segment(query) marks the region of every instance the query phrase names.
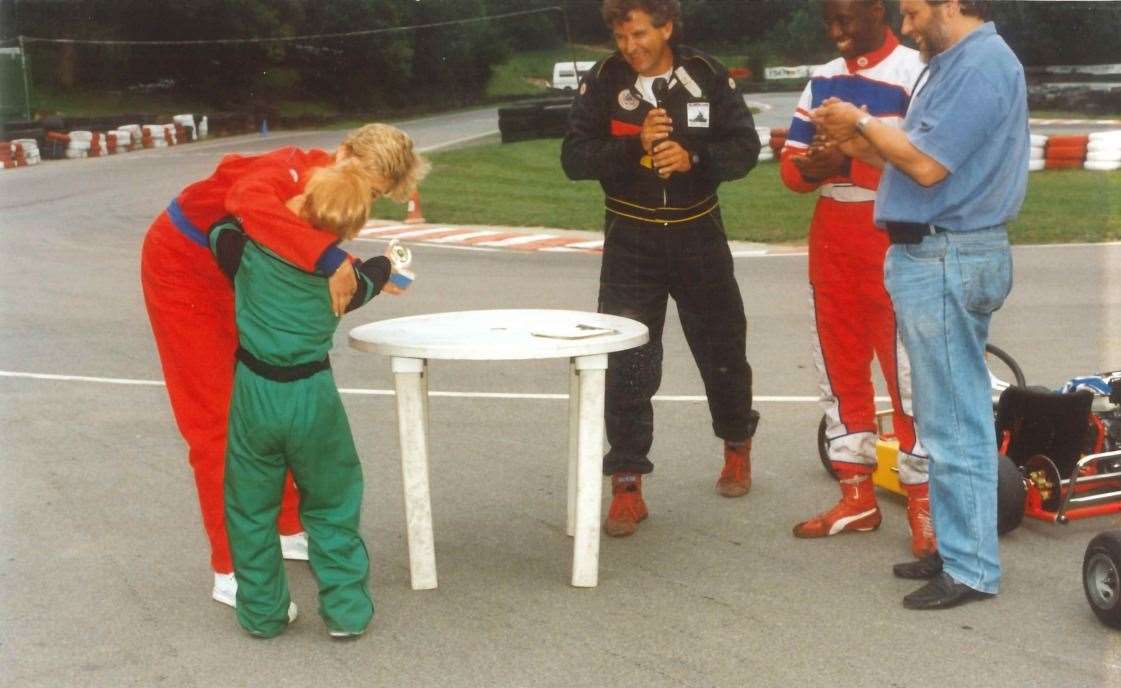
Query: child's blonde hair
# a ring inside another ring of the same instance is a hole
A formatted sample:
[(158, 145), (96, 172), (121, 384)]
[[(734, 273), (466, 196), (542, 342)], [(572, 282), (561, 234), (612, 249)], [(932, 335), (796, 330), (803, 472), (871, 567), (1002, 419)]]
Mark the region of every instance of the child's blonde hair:
[(305, 199), (299, 215), (315, 227), (331, 232), (343, 240), (352, 239), (367, 222), (372, 195), (367, 176), (358, 162), (343, 161), (340, 165), (316, 168), (309, 178), (304, 191)]
[(373, 179), (379, 180), (389, 185), (383, 192), (397, 202), (406, 202), (428, 172), (431, 166), (424, 157), (414, 152), (413, 142), (409, 136), (399, 129), (388, 124), (372, 123), (349, 133), (342, 143), (343, 148), (360, 163), (364, 171)]

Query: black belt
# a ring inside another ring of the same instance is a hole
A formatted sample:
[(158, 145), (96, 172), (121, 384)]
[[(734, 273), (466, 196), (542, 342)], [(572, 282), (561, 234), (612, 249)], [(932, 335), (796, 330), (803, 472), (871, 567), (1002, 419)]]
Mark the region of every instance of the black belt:
[(273, 381), (285, 383), (295, 381), (309, 377), (319, 372), (330, 368), (329, 356), (319, 361), (291, 366), (276, 366), (260, 360), (246, 350), (239, 346), (235, 354), (236, 359), (246, 365), (251, 371), (260, 376)]
[(704, 216), (718, 208), (719, 202), (716, 196), (712, 195), (690, 206), (684, 207), (647, 207), (621, 199), (607, 196), (605, 200), (605, 206), (608, 211), (618, 216), (643, 222), (668, 226), (688, 222)]
[(927, 236), (931, 236), (948, 230), (931, 224), (896, 222), (888, 222), (887, 226), (890, 242), (894, 244), (919, 244)]

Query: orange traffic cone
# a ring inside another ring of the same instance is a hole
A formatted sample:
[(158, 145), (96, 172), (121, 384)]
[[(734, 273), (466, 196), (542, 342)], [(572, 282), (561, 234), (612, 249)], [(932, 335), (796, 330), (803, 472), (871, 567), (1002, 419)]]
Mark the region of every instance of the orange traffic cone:
[(418, 191), (414, 191), (408, 202), (405, 223), (426, 223), (420, 204), (420, 197)]

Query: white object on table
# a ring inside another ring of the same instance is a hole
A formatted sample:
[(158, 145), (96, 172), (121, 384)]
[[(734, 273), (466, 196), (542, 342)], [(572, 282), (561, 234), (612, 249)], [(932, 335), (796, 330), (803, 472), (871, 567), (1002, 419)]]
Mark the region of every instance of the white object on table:
[(644, 345), (650, 337), (646, 326), (634, 320), (599, 313), (560, 310), (512, 309), (439, 313), (381, 321), (354, 328), (349, 335), (351, 347), (390, 356), (395, 383), (412, 587), (417, 590), (437, 588), (437, 583), (428, 474), (428, 360), (519, 360), (569, 358), (569, 451), (566, 532), (574, 538), (572, 586), (593, 587), (597, 584), (602, 476), (604, 385), (608, 353)]

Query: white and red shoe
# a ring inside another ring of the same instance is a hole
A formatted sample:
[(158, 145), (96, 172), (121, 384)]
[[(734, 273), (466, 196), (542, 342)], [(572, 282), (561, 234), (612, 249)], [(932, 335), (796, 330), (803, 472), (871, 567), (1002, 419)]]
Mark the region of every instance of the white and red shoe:
[(795, 526), (793, 532), (796, 538), (817, 538), (830, 536), (846, 532), (864, 532), (876, 530), (881, 522), (881, 513), (875, 498), (874, 487), (869, 474), (840, 473), (839, 479), (842, 498), (833, 508)]

